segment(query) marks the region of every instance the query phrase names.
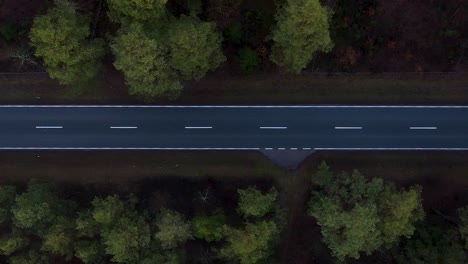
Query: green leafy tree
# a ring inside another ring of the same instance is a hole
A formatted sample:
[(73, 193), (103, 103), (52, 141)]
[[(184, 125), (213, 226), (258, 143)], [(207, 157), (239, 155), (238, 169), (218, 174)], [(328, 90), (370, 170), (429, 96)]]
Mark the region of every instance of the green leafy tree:
[[(150, 251), (145, 255), (139, 263), (140, 264), (153, 264), (157, 263), (172, 264), (180, 264), (184, 263), (182, 258), (177, 250), (161, 250), (156, 246), (152, 247)], [(156, 251), (154, 248), (158, 248)]]
[(148, 37), (142, 27), (134, 25), (131, 27), (120, 30), (116, 37), (111, 41), (111, 47), (115, 56), (114, 66), (123, 72), (127, 83), (129, 86), (129, 93), (133, 95), (142, 95), (150, 98), (155, 96), (166, 95), (170, 97), (176, 97), (181, 93), (182, 87), (176, 73), (169, 65), (169, 50), (167, 46), (159, 40)]
[(307, 66), (312, 59), (315, 52), (319, 51), (328, 52), (332, 49), (333, 45), (330, 37), (329, 26), (330, 13), (326, 8), (321, 5), (319, 0), (287, 0), (280, 8), (276, 17), (277, 23), (272, 35), (273, 43), (271, 59), (276, 64), (286, 68), (290, 72), (298, 73)]
[(14, 230), (8, 234), (5, 234), (0, 237), (0, 255), (3, 255), (8, 256), (15, 252), (16, 251), (26, 247), (29, 243), (29, 239), (22, 234), (20, 230), (16, 229), (12, 229)]
[(426, 226), (417, 229), (414, 235), (409, 240), (405, 241), (400, 249), (399, 249), (396, 257), (397, 263), (405, 264), (409, 263), (414, 264), (424, 264), (428, 263), (441, 264), (462, 264), (467, 263), (468, 259), (462, 245), (458, 241), (456, 233), (454, 230), (441, 229), (437, 227), (430, 227)]
[[(111, 226), (126, 210), (126, 205), (117, 195), (107, 196), (107, 197), (103, 199), (98, 197), (94, 198), (92, 202), (93, 207), (91, 213), (94, 220), (99, 224), (105, 226)], [(94, 224), (90, 220), (84, 217), (82, 217), (77, 220), (78, 228), (80, 230), (86, 231), (85, 228)]]
[(216, 31), (215, 24), (211, 22), (202, 22), (197, 16), (188, 16), (182, 15), (180, 18), (168, 25), (167, 36), (167, 41), (170, 48), (170, 58), (169, 62), (171, 67), (179, 71), (183, 78), (188, 79), (199, 79), (204, 76), (207, 72), (216, 69), (226, 59), (221, 50), (221, 46), (222, 38), (220, 33)]
[(166, 12), (166, 7), (167, 0), (107, 0), (108, 5), (109, 9), (109, 16), (114, 22), (118, 22), (124, 24), (128, 24), (132, 22), (147, 23), (152, 23), (156, 22), (164, 16)]
[(210, 216), (198, 216), (194, 217), (193, 222), (194, 237), (205, 240), (209, 242), (222, 240), (223, 236), (223, 227), (226, 221), (226, 218), (223, 212), (219, 212), (215, 214)]
[(73, 256), (73, 252), (75, 237), (73, 222), (69, 219), (67, 219), (62, 217), (44, 233), (43, 240), (41, 250), (51, 253), (55, 255), (60, 255), (65, 257), (69, 259)]
[(457, 210), (458, 215), (459, 219), (459, 231), (461, 236), (465, 243), (465, 250), (468, 250), (468, 205)]
[(94, 263), (99, 263), (99, 262), (102, 258), (104, 254), (104, 250), (102, 244), (97, 240), (81, 240), (76, 243), (74, 248), (75, 256), (80, 259), (83, 263), (87, 264)]
[(419, 186), (412, 187), (408, 190), (401, 192), (399, 192), (393, 184), (386, 184), (382, 193), (381, 193), (377, 202), (379, 210), (379, 216), (380, 220), (378, 224), (378, 228), (381, 232), (381, 236), (384, 245), (388, 248), (397, 243), (401, 237), (411, 237), (415, 230), (415, 222), (424, 218), (424, 214), (422, 206), (421, 189)]
[(271, 212), (275, 209), (278, 194), (276, 189), (272, 188), (267, 194), (263, 194), (256, 188), (251, 186), (244, 190), (240, 189), (238, 190), (239, 198), (239, 209), (241, 213), (245, 216), (257, 217), (261, 217)]
[(150, 229), (144, 218), (136, 214), (133, 213), (126, 216), (122, 216), (118, 218), (116, 224), (110, 229), (103, 232), (102, 236), (103, 242), (105, 245), (105, 252), (113, 256), (112, 260), (119, 263), (137, 263), (141, 256), (142, 251), (146, 249), (149, 246), (151, 238)]
[(249, 74), (253, 73), (259, 69), (261, 61), (256, 51), (249, 47), (243, 47), (243, 48), (239, 50), (239, 60), (242, 71), (248, 74)]
[(75, 206), (71, 203), (67, 204), (66, 202), (61, 200), (52, 192), (47, 184), (30, 184), (26, 192), (16, 197), (16, 202), (12, 209), (13, 217), (13, 221), (16, 226), (23, 229), (27, 228), (34, 229), (35, 232), (39, 233), (44, 231), (45, 226), (54, 222), (58, 216), (60, 216), (66, 213), (66, 211), (72, 211)]
[(155, 224), (158, 230), (155, 234), (155, 238), (161, 242), (161, 246), (165, 249), (170, 249), (174, 248), (192, 238), (191, 231), (191, 226), (189, 222), (185, 220), (183, 216), (178, 212), (163, 208), (156, 218)]
[[(99, 228), (99, 223), (93, 218), (92, 213), (79, 213), (75, 221), (75, 227), (78, 237), (85, 238), (92, 238), (99, 233), (100, 229)], [(107, 203), (101, 199), (96, 198), (92, 201), (96, 206), (94, 207), (94, 211), (96, 218), (100, 220), (102, 224), (103, 223), (111, 224), (113, 221), (108, 219), (108, 214), (112, 215), (112, 209), (110, 209), (106, 206), (113, 207), (109, 203), (115, 202), (113, 201)], [(118, 200), (115, 205), (117, 208), (118, 213), (121, 213), (118, 208), (120, 206)], [(107, 208), (108, 210), (104, 209)]]
[(9, 223), (10, 222), (12, 217), (12, 213), (11, 210), (15, 202), (16, 192), (16, 188), (13, 186), (3, 185), (5, 186), (0, 186), (0, 225)]
[(243, 229), (236, 229), (228, 227), (225, 227), (225, 243), (220, 250), (219, 253), (221, 257), (229, 261), (237, 262), (241, 264), (270, 263), (268, 261), (273, 252), (273, 247), (279, 236), (279, 232), (275, 223), (271, 221), (262, 221), (257, 223), (247, 223)]
[(77, 13), (73, 4), (64, 0), (60, 0), (56, 2), (56, 6), (52, 8), (44, 15), (35, 17), (30, 34), (31, 44), (36, 50), (35, 55), (42, 58), (51, 77), (58, 80), (61, 84), (68, 85), (80, 85), (89, 81), (96, 76), (99, 66), (99, 59), (104, 55), (103, 45), (103, 41), (99, 39), (89, 40), (90, 32), (90, 18)]
[(362, 176), (357, 170), (350, 175), (345, 173), (337, 174), (332, 173), (326, 164), (322, 163), (318, 171), (313, 178), (316, 188), (313, 192), (309, 205), (309, 214), (315, 217), (320, 226), (324, 241), (339, 260), (343, 260), (347, 257), (358, 259), (362, 252), (369, 254), (381, 247), (390, 248), (399, 241), (401, 237), (409, 237), (415, 232), (414, 224), (425, 217), (421, 202), (421, 191), (419, 187), (411, 188), (407, 190), (398, 191), (394, 186), (377, 178), (369, 180)]
[(9, 264), (49, 264), (49, 261), (47, 256), (42, 255), (35, 251), (32, 250), (16, 256), (11, 256), (9, 259)]

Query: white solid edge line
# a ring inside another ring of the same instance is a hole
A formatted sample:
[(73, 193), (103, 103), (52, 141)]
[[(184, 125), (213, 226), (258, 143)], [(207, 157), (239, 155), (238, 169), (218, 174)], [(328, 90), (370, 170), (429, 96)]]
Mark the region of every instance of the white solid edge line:
[(468, 105), (0, 105), (0, 108), (468, 108)]
[(336, 130), (358, 130), (362, 129), (362, 127), (335, 127)]
[[(150, 147), (0, 147), (1, 150), (261, 150), (261, 148), (172, 148)], [(468, 148), (312, 148), (317, 151), (324, 150), (362, 150), (366, 151), (373, 150), (422, 150), (420, 151), (428, 150), (433, 151), (433, 150), (456, 151), (468, 151)], [(305, 150), (311, 150), (311, 148), (302, 148)], [(285, 148), (278, 148), (278, 150), (285, 150)]]
[(185, 129), (211, 129), (214, 127), (198, 127), (186, 126)]
[(410, 127), (410, 130), (435, 130), (438, 128), (436, 127)]
[(287, 127), (258, 127), (261, 129), (287, 129)]
[(111, 126), (110, 129), (136, 129), (139, 127), (133, 126)]
[(64, 127), (62, 126), (36, 126), (36, 129), (61, 129)]
[(366, 151), (373, 150), (411, 150), (411, 151), (415, 150), (419, 151), (420, 150), (424, 151), (425, 150), (438, 150), (457, 151), (468, 151), (468, 148), (314, 148), (314, 150), (338, 150), (342, 151), (347, 150), (362, 150)]
[(0, 147), (1, 150), (259, 150), (262, 148), (172, 148), (150, 147)]

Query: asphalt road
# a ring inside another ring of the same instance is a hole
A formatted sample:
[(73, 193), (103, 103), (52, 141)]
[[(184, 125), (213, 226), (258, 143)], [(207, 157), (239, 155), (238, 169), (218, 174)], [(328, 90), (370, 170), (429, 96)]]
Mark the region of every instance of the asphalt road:
[(432, 107), (398, 106), (238, 106), (209, 107), (205, 106), (184, 107), (178, 106), (10, 106), (2, 105), (0, 109), (0, 149), (46, 149), (50, 148), (91, 149), (125, 148), (152, 149), (261, 149), (284, 150), (339, 149), (437, 149), (468, 150), (468, 106), (436, 106)]

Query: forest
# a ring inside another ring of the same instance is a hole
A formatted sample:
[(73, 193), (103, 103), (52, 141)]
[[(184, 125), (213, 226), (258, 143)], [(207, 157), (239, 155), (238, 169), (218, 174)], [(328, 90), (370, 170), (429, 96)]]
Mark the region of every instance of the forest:
[[(140, 184), (145, 187), (137, 192), (123, 192), (110, 186), (98, 188), (92, 185), (81, 185), (50, 183), (36, 180), (24, 185), (2, 185), (0, 189), (1, 219), (0, 254), (5, 262), (13, 264), (46, 263), (275, 263), (332, 263), (336, 261), (354, 263), (436, 263), (461, 264), (467, 262), (468, 236), (468, 206), (461, 207), (452, 212), (435, 208), (425, 209), (423, 205), (424, 188), (416, 184), (404, 187), (378, 177), (370, 178), (357, 171), (335, 171), (323, 161), (308, 178), (308, 197), (306, 211), (298, 213), (309, 216), (304, 227), (318, 226), (320, 237), (302, 237), (303, 242), (315, 255), (312, 262), (287, 253), (288, 261), (282, 260), (281, 253), (289, 243), (297, 244), (299, 238), (287, 236), (296, 222), (291, 222), (291, 204), (286, 203), (282, 196), (293, 190), (266, 179), (247, 178), (242, 182), (217, 177), (195, 180), (181, 180), (178, 176), (157, 181), (145, 180)], [(459, 202), (467, 200), (466, 191)]]
[(3, 0), (0, 16), (0, 34), (1, 44), (0, 68), (4, 71), (30, 71), (45, 70), (61, 84), (84, 90), (97, 86), (96, 79), (113, 79), (113, 86), (127, 85), (129, 94), (148, 100), (163, 97), (175, 99), (183, 93), (183, 87), (208, 75), (218, 79), (220, 85), (227, 76), (238, 78), (254, 74), (298, 74), (302, 72), (375, 72), (451, 72), (463, 70), (466, 64), (467, 28), (466, 13), (468, 5), (464, 0), (435, 1), (339, 0), (320, 1), (266, 0), (249, 1), (227, 0), (151, 0), (146, 5), (141, 1), (104, 0), (52, 1)]

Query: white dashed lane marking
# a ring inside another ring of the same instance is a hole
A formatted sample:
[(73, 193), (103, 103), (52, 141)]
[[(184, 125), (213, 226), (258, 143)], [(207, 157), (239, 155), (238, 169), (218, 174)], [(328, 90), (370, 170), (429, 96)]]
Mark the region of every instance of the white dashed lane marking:
[(436, 127), (410, 127), (410, 130), (435, 130), (438, 128)]
[(62, 126), (36, 126), (36, 129), (61, 129), (64, 127)]

